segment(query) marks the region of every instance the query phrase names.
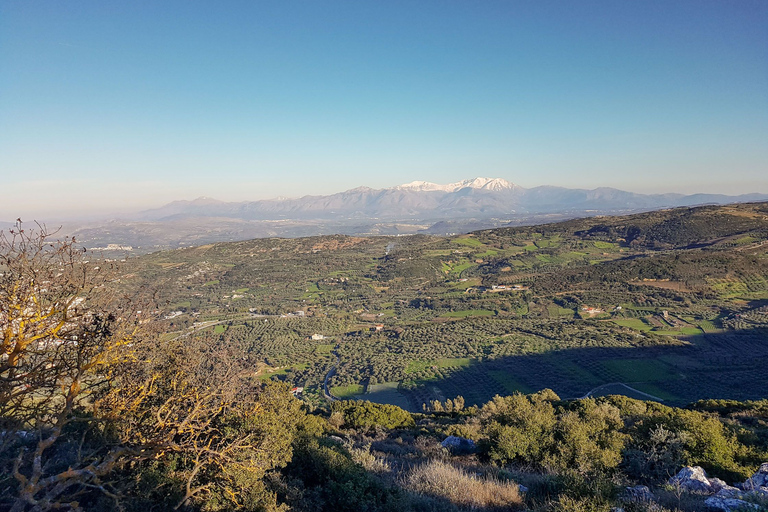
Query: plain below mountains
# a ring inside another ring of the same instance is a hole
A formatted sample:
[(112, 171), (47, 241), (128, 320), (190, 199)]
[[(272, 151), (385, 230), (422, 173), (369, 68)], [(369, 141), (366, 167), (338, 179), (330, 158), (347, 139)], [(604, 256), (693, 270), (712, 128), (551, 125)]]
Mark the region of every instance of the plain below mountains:
[(639, 194), (611, 188), (599, 188), (591, 190), (544, 186), (526, 189), (500, 178), (475, 178), (445, 185), (419, 181), (384, 189), (361, 187), (330, 195), (240, 202), (225, 202), (203, 197), (190, 201), (178, 201), (122, 219), (78, 228), (72, 233), (89, 248), (113, 246), (132, 247), (134, 252), (142, 253), (163, 248), (173, 248), (214, 242), (242, 240), (263, 237), (293, 237), (332, 234), (364, 235), (447, 234), (494, 227), (536, 224), (586, 216), (640, 212), (672, 207), (768, 200), (768, 194), (753, 194), (734, 196), (715, 194)]

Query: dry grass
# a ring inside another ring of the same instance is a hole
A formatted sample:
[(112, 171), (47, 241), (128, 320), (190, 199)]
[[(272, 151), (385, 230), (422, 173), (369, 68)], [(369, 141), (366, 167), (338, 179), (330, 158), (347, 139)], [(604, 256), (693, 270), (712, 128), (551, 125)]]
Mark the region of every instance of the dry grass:
[(359, 448), (349, 446), (348, 449), (353, 461), (363, 466), (367, 471), (380, 474), (390, 472), (391, 468), (385, 459), (375, 456), (371, 451), (371, 444), (369, 443)]
[(511, 482), (506, 482), (490, 477), (477, 477), (447, 463), (439, 461), (432, 461), (412, 469), (406, 478), (406, 486), (411, 490), (421, 494), (443, 498), (457, 505), (470, 508), (495, 509), (509, 510), (522, 508), (523, 502), (517, 483)]

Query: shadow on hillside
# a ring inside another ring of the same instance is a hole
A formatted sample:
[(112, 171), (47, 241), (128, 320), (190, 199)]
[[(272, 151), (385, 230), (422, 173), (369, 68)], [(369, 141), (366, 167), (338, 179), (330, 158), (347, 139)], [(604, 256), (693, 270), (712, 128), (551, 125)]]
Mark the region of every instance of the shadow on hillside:
[(592, 395), (621, 394), (647, 400), (657, 398), (670, 405), (683, 405), (703, 398), (719, 398), (743, 400), (766, 398), (765, 384), (768, 367), (768, 330), (755, 329), (695, 335), (682, 338), (683, 345), (662, 345), (625, 348), (613, 347), (596, 347), (572, 349), (520, 356), (511, 356), (475, 362), (467, 367), (450, 369), (444, 379), (421, 382), (414, 389), (405, 391), (414, 412), (422, 410), (421, 403), (463, 395), (467, 405), (483, 404), (495, 395), (507, 395), (517, 391), (527, 393), (550, 388), (563, 398), (580, 398), (593, 391)]

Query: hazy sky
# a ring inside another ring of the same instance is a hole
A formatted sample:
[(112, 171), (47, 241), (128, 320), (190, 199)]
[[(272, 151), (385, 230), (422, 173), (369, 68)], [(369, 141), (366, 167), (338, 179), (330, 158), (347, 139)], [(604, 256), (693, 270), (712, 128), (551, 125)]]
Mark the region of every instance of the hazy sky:
[(0, 220), (84, 211), (133, 210), (203, 195), (229, 200), (330, 193), (362, 185), (384, 187), (419, 179), (444, 183), (477, 176), (501, 177), (527, 187), (543, 184), (590, 188), (606, 185), (639, 192), (768, 192), (768, 1), (647, 0), (565, 1), (284, 1), (4, 1), (0, 3)]

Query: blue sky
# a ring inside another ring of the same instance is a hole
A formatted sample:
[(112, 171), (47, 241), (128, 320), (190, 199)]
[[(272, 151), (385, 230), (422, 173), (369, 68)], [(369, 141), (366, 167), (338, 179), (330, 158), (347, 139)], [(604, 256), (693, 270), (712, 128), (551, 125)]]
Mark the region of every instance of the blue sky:
[(411, 1), (245, 1), (241, 2), (147, 1), (5, 1), (0, 4), (0, 181), (4, 190), (0, 218), (113, 210), (137, 210), (169, 201), (205, 195), (230, 200), (329, 193), (359, 186), (384, 187), (418, 179), (445, 183), (477, 176), (501, 177), (527, 187), (545, 184), (587, 188), (607, 186), (642, 192), (768, 192), (768, 3), (764, 1)]

